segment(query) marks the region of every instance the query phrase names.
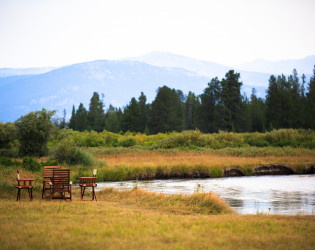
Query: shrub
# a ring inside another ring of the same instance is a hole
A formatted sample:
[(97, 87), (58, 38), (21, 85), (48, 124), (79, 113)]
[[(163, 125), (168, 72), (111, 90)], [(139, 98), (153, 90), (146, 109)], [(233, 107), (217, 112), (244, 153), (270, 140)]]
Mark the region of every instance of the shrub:
[(24, 157), (23, 160), (23, 166), (25, 170), (34, 171), (40, 171), (42, 167), (42, 166), (38, 161), (31, 157)]
[(93, 164), (93, 160), (92, 156), (88, 153), (77, 147), (73, 140), (70, 138), (64, 138), (60, 143), (56, 145), (56, 146), (53, 150), (51, 159), (57, 160), (58, 162), (63, 163), (70, 164), (68, 165), (80, 164), (84, 165), (89, 166)]
[(7, 166), (11, 166), (15, 164), (13, 162), (10, 158), (3, 156), (1, 157), (0, 158), (0, 165)]
[(222, 177), (222, 169), (221, 169), (218, 167), (214, 167), (210, 169), (210, 177)]
[(120, 145), (124, 147), (130, 147), (136, 145), (136, 143), (135, 139), (132, 138), (128, 138), (120, 142)]

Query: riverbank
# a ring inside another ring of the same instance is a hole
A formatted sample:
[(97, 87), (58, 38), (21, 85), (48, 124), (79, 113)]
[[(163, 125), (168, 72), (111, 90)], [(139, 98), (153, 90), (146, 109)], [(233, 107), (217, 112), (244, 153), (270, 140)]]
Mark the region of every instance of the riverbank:
[[(213, 178), (227, 176), (240, 176), (263, 175), (269, 174), (273, 175), (286, 174), (310, 174), (314, 173), (315, 167), (315, 151), (307, 149), (285, 148), (259, 148), (251, 147), (246, 149), (242, 148), (229, 148), (217, 150), (186, 151), (184, 150), (157, 150), (153, 151), (134, 148), (135, 149), (119, 149), (98, 148), (88, 149), (100, 163), (98, 176), (100, 180), (109, 181), (136, 180), (168, 179), (181, 178)], [(86, 167), (81, 167), (81, 172), (86, 171)]]

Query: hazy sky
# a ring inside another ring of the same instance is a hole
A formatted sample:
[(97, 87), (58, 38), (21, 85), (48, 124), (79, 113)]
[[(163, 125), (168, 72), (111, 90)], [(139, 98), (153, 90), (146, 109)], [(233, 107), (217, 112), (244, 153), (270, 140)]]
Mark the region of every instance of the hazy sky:
[(132, 56), (137, 56), (156, 50), (169, 52), (229, 65), (261, 58), (272, 60), (299, 58), (315, 54), (315, 0), (219, 0), (215, 1), (207, 0), (159, 0), (155, 1), (145, 0), (115, 0), (111, 1), (101, 0), (0, 0), (0, 67), (24, 67), (57, 66), (99, 59), (115, 59)]

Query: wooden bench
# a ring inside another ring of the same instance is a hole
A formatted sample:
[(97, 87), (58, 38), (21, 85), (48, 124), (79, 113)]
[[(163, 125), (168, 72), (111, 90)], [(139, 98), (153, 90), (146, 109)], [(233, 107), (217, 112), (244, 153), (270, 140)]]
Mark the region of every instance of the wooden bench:
[(32, 193), (33, 186), (32, 183), (35, 180), (32, 178), (20, 178), (19, 171), (18, 169), (17, 172), (17, 182), (18, 182), (16, 187), (18, 191), (17, 196), (17, 201), (20, 201), (21, 197), (21, 190), (23, 189), (27, 189), (28, 191), (29, 197), (31, 202), (33, 198)]
[[(70, 199), (71, 202), (72, 200), (72, 182), (70, 182), (70, 169), (53, 169), (53, 174), (51, 178), (50, 187), (50, 200), (55, 199)], [(70, 196), (66, 197), (66, 193), (70, 193)], [(61, 194), (59, 196), (55, 196), (56, 192), (57, 193)]]
[(47, 190), (50, 190), (50, 185), (51, 179), (53, 175), (53, 170), (56, 169), (60, 169), (60, 166), (44, 166), (43, 173), (44, 177), (43, 184), (42, 195), (42, 199), (43, 199), (45, 195), (45, 198), (48, 198), (51, 197), (46, 195)]

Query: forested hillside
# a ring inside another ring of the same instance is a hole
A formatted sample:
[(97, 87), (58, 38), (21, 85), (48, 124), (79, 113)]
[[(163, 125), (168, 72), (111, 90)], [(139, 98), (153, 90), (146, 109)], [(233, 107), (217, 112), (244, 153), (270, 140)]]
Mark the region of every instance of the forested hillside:
[[(92, 130), (100, 132), (104, 130), (116, 133), (122, 131), (141, 132), (151, 134), (197, 129), (205, 133), (217, 132), (220, 130), (238, 132), (263, 132), (274, 129), (287, 128), (294, 128), (315, 129), (315, 66), (310, 82), (306, 82), (304, 73), (300, 79), (295, 68), (289, 77), (282, 75), (277, 76), (271, 75), (267, 92), (266, 99), (258, 98), (253, 87), (250, 98), (242, 95), (241, 88), (240, 74), (230, 70), (221, 80), (216, 77), (212, 79), (201, 95), (197, 95), (190, 91), (186, 97), (181, 90), (172, 89), (166, 86), (160, 87), (157, 92), (155, 99), (150, 103), (146, 102), (146, 97), (142, 91), (138, 99), (133, 97), (124, 109), (113, 107), (111, 104), (105, 112), (103, 103), (98, 93), (94, 92), (90, 102), (88, 111), (81, 102), (77, 109), (73, 106), (72, 115), (68, 127), (79, 131)], [(65, 118), (60, 120), (56, 123), (62, 127), (66, 126)]]

